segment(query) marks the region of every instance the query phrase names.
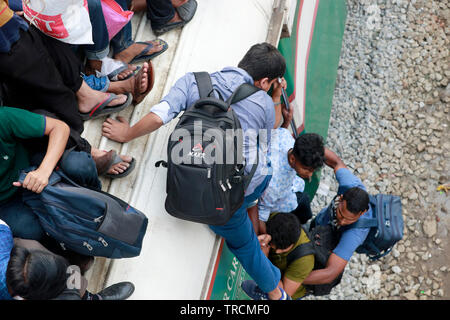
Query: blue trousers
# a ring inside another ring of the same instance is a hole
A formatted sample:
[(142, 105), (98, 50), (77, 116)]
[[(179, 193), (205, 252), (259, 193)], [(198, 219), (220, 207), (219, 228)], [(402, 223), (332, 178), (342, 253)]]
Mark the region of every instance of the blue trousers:
[[(127, 23), (109, 42), (109, 36), (102, 9), (101, 2), (100, 0), (88, 0), (89, 15), (92, 27), (93, 45), (83, 45), (86, 56), (89, 60), (100, 60), (106, 57), (109, 52), (109, 45), (111, 44), (112, 49), (115, 55), (116, 54), (124, 50), (133, 44), (132, 37), (132, 27), (131, 22)], [(127, 0), (115, 0), (125, 11), (128, 7)]]
[(267, 176), (265, 180), (255, 189), (254, 193), (246, 197), (243, 204), (228, 222), (222, 226), (209, 226), (213, 231), (224, 238), (229, 249), (241, 263), (246, 271), (264, 292), (270, 292), (276, 288), (281, 278), (280, 270), (272, 264), (262, 251), (251, 221), (247, 213), (247, 205), (259, 198), (269, 183), (271, 176)]
[[(29, 207), (26, 206), (22, 199), (22, 194), (25, 190), (19, 187), (17, 191), (10, 199), (0, 203), (0, 218), (8, 224), (11, 229), (13, 236), (25, 239), (30, 239), (39, 241), (44, 237), (45, 233), (41, 226), (38, 218)], [(101, 189), (101, 183), (98, 177), (95, 163), (90, 154), (85, 152), (71, 151), (65, 158), (60, 161), (60, 168), (75, 182), (83, 186)]]
[(170, 0), (147, 0), (147, 18), (150, 20), (152, 29), (157, 29), (163, 26), (173, 18), (175, 14), (175, 9), (172, 4)]

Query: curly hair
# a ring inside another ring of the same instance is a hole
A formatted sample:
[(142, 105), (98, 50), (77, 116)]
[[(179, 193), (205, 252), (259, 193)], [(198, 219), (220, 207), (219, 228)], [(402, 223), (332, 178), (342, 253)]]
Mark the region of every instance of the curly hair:
[(315, 170), (323, 166), (325, 159), (324, 143), (324, 139), (320, 135), (313, 133), (305, 133), (307, 134), (300, 135), (295, 141), (293, 152), (294, 157), (304, 166)]
[(266, 228), (267, 232), (272, 238), (271, 243), (278, 249), (286, 249), (291, 245), (296, 243), (300, 237), (301, 229), (300, 224), (297, 218), (294, 214), (290, 213), (279, 213), (267, 221)]
[(369, 197), (368, 193), (364, 190), (358, 187), (354, 187), (349, 189), (343, 194), (343, 200), (346, 200), (347, 206), (347, 210), (356, 215), (357, 214), (364, 211), (369, 209)]

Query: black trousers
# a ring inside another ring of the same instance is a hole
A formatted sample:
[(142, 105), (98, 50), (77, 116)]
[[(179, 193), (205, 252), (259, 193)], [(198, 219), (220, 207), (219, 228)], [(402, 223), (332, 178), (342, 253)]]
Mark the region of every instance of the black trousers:
[(85, 151), (90, 153), (91, 147), (89, 143), (81, 137), (84, 127), (78, 109), (78, 102), (75, 94), (80, 88), (82, 84), (81, 70), (82, 64), (72, 50), (70, 45), (47, 36), (32, 26), (26, 31), (21, 30), (21, 36), (8, 53), (0, 53), (0, 82), (2, 86), (3, 105), (19, 108), (31, 111), (42, 110), (38, 112), (61, 120), (69, 125), (71, 132), (67, 149), (76, 146), (77, 151)]
[(175, 13), (175, 9), (172, 4), (170, 0), (147, 0), (147, 18), (150, 20), (152, 29), (157, 29), (164, 25), (168, 22), (174, 17)]
[(297, 216), (301, 224), (305, 224), (308, 220), (312, 218), (312, 212), (310, 204), (310, 200), (308, 194), (304, 192), (297, 192), (296, 194), (297, 198), (298, 206), (296, 209), (291, 212), (292, 213)]
[(30, 110), (39, 109), (45, 109), (55, 114), (73, 129), (81, 134), (83, 130), (83, 122), (78, 112), (78, 104), (75, 92), (79, 90), (82, 83), (80, 62), (71, 49), (69, 45), (45, 35), (34, 27), (30, 27), (28, 31), (21, 30), (21, 36), (8, 53), (0, 53), (0, 80), (4, 87), (4, 96), (3, 103), (8, 106)]

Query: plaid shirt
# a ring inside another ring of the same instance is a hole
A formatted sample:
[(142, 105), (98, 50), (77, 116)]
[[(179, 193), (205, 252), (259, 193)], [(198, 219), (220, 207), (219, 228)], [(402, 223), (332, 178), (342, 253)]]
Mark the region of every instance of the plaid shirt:
[(8, 264), (10, 258), (10, 254), (13, 247), (13, 238), (12, 233), (9, 227), (0, 220), (0, 300), (11, 300), (12, 298), (9, 293), (7, 289), (6, 282), (6, 272)]

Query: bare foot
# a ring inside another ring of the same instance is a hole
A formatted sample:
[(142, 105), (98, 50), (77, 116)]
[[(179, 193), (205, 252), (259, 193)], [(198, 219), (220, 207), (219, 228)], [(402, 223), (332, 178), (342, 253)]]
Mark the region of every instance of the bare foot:
[[(97, 105), (108, 98), (108, 93), (103, 92), (91, 89), (86, 83), (87, 82), (83, 81), (82, 86), (76, 94), (77, 98), (78, 98), (79, 110), (82, 113), (88, 113)], [(117, 98), (111, 101), (107, 106), (115, 106), (123, 104), (127, 99), (127, 95), (120, 94)]]
[[(138, 43), (134, 43), (126, 49), (115, 55), (115, 59), (119, 60), (128, 64), (129, 63), (146, 48), (147, 44)], [(146, 41), (146, 43), (152, 43), (153, 45), (146, 53), (146, 55), (149, 55), (153, 53), (161, 51), (163, 49), (163, 45), (158, 41), (160, 40), (154, 40), (150, 41)]]
[[(85, 74), (88, 75), (96, 75), (96, 71), (101, 72), (102, 65), (102, 61), (100, 60), (87, 60), (87, 63), (85, 69)], [(135, 65), (129, 64), (127, 66), (128, 68), (117, 75), (117, 79), (119, 80), (123, 80), (129, 76), (135, 71), (137, 67)]]
[(108, 91), (117, 94), (129, 93), (131, 92), (133, 96), (133, 102), (137, 103), (141, 102), (151, 89), (147, 86), (151, 85), (151, 76), (149, 73), (150, 67), (148, 62), (144, 62), (141, 69), (137, 74), (126, 80), (120, 81), (111, 82)]
[[(102, 173), (114, 174), (118, 174), (122, 173), (127, 170), (127, 169), (130, 165), (132, 158), (131, 156), (123, 155), (119, 155), (119, 157), (124, 161), (115, 164), (109, 167), (107, 171)], [(96, 163), (102, 161), (102, 157), (107, 157), (109, 152), (108, 152), (104, 150), (100, 150), (95, 148), (91, 148), (91, 154), (93, 158)]]

